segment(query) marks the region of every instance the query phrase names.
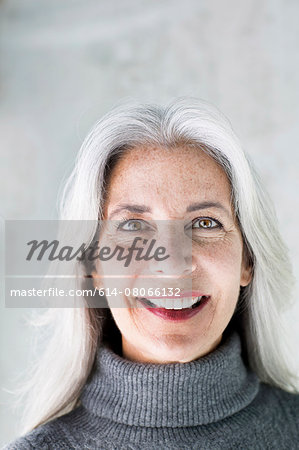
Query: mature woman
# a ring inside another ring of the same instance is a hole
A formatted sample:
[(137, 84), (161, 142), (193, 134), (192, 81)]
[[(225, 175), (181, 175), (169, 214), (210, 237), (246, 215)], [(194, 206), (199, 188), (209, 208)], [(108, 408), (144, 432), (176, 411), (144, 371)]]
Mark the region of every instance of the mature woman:
[(51, 338), (45, 350), (34, 366), (22, 393), (29, 395), (24, 413), (24, 435), (6, 448), (11, 449), (51, 448), (56, 449), (222, 449), (227, 448), (276, 449), (296, 449), (299, 441), (299, 382), (291, 363), (281, 312), (290, 305), (290, 292), (293, 282), (286, 248), (280, 236), (273, 208), (250, 161), (243, 151), (227, 120), (212, 106), (194, 99), (178, 99), (166, 106), (126, 104), (116, 108), (97, 123), (83, 144), (75, 167), (63, 194), (61, 219), (102, 221), (99, 227), (86, 228), (84, 242), (128, 249), (133, 245), (145, 251), (150, 242), (161, 249), (150, 258), (132, 258), (128, 266), (120, 259), (97, 259), (90, 263), (78, 260), (76, 269), (83, 274), (81, 286), (97, 287), (97, 297), (105, 300), (107, 307), (91, 307), (83, 297), (81, 308), (49, 309), (40, 320), (39, 325), (50, 326)]

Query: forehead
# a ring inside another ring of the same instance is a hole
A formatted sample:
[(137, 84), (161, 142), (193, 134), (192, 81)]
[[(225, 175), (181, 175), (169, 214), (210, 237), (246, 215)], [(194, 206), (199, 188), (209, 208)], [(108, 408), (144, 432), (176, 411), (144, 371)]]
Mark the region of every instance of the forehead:
[(174, 148), (169, 148), (150, 146), (140, 146), (127, 151), (116, 164), (110, 175), (106, 200), (106, 209), (113, 204), (124, 200), (133, 202), (152, 203), (158, 207), (159, 204), (166, 204), (169, 209), (175, 209), (183, 203), (200, 200), (207, 201), (220, 201), (230, 205), (230, 196), (231, 190), (229, 181), (222, 167), (210, 156), (200, 148), (192, 146), (178, 146)]

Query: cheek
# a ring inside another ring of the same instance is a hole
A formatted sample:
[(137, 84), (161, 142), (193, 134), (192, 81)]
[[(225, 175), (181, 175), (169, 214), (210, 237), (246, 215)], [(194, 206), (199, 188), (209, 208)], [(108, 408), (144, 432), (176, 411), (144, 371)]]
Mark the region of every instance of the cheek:
[(193, 248), (194, 259), (197, 269), (199, 279), (204, 281), (206, 278), (211, 287), (216, 286), (221, 288), (224, 293), (225, 288), (234, 287), (239, 291), (242, 259), (242, 243), (237, 239), (232, 240), (230, 239), (217, 239), (213, 240), (211, 239), (204, 242), (199, 246)]
[(155, 336), (155, 332), (153, 335), (153, 329), (155, 325), (155, 320), (152, 324), (152, 326), (149, 326), (148, 319), (142, 313), (141, 308), (129, 308), (125, 307), (121, 308), (117, 308), (113, 307), (115, 308), (110, 308), (112, 315), (117, 326), (120, 331), (122, 336), (129, 340), (136, 339), (136, 333), (140, 336), (138, 337), (151, 335), (153, 337)]
[(111, 307), (111, 313), (117, 325), (121, 332), (124, 330), (126, 330), (130, 329), (130, 316), (128, 308), (115, 308)]

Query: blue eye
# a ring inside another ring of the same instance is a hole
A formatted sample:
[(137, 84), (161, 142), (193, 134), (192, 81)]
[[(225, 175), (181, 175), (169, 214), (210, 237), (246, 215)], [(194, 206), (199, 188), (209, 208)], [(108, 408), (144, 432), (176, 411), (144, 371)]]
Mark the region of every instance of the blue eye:
[[(208, 218), (200, 218), (195, 220), (192, 224), (192, 228), (204, 229), (208, 229), (221, 228), (221, 224), (219, 222), (207, 217)], [(199, 226), (194, 226), (197, 224)]]

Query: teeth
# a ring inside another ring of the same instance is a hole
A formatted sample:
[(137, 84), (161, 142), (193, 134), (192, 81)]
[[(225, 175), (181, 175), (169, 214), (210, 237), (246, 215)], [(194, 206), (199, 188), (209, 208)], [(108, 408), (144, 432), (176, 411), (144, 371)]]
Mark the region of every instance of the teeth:
[[(165, 299), (165, 301), (164, 302), (162, 301), (162, 307), (164, 307), (166, 309), (174, 309), (175, 304), (176, 300), (177, 299)], [(163, 304), (164, 303), (164, 306)]]
[(182, 309), (184, 307), (184, 303), (181, 299), (177, 298), (178, 299), (173, 299), (173, 309)]
[(154, 304), (157, 307), (168, 309), (172, 309), (177, 310), (185, 308), (190, 308), (196, 303), (203, 298), (202, 297), (201, 295), (200, 297), (182, 298), (178, 298), (170, 299), (166, 298), (154, 299), (150, 299), (150, 302)]

